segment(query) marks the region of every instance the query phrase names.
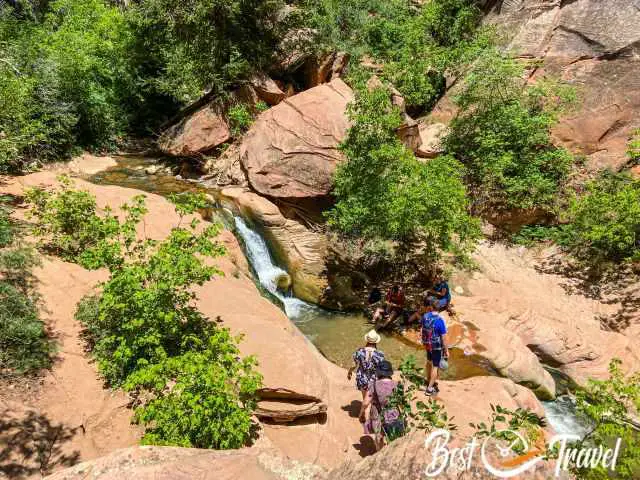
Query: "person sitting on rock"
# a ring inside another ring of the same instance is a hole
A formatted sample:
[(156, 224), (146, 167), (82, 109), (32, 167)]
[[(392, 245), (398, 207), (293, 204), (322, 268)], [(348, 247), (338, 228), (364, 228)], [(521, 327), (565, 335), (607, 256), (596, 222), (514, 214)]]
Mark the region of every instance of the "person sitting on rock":
[(384, 359), (377, 367), (375, 376), (370, 382), (360, 415), (360, 421), (364, 423), (365, 433), (373, 435), (377, 452), (384, 446), (385, 439), (389, 442), (403, 435), (405, 430), (405, 423), (398, 408), (389, 404), (389, 400), (398, 385), (392, 378), (393, 372), (392, 364)]
[(426, 313), (422, 316), (421, 325), (421, 333), (422, 343), (425, 347), (426, 357), (425, 379), (428, 384), (425, 393), (430, 396), (436, 394), (439, 390), (437, 381), (439, 376), (439, 370), (444, 366), (443, 359), (446, 361), (449, 355), (446, 339), (447, 329), (443, 318), (436, 312), (437, 308), (437, 301), (428, 298), (425, 302)]
[(380, 341), (380, 335), (374, 330), (370, 330), (365, 336), (365, 346), (360, 348), (354, 352), (353, 357), (354, 364), (349, 370), (347, 376), (348, 380), (350, 380), (355, 369), (356, 375), (356, 388), (362, 392), (363, 405), (369, 383), (375, 376), (376, 368), (385, 357), (383, 352), (377, 349), (377, 345)]
[(396, 284), (387, 292), (385, 299), (385, 308), (378, 308), (374, 314), (373, 319), (374, 323), (378, 326), (378, 322), (386, 316), (386, 320), (377, 328), (385, 328), (392, 323), (397, 317), (402, 315), (403, 313), (405, 302), (405, 298), (403, 288)]
[(436, 307), (437, 311), (442, 311), (448, 309), (450, 305), (451, 301), (451, 295), (449, 286), (447, 281), (444, 277), (442, 273), (438, 273), (435, 279), (435, 283), (432, 289), (430, 289), (425, 292), (426, 296), (431, 298), (436, 301)]

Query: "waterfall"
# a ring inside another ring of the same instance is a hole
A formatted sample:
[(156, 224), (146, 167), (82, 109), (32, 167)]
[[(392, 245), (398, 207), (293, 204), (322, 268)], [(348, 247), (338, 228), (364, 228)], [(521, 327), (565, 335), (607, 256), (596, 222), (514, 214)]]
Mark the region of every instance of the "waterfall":
[(238, 216), (234, 216), (235, 224), (237, 231), (244, 241), (248, 258), (258, 277), (259, 283), (270, 293), (280, 300), (284, 306), (285, 312), (290, 319), (297, 322), (302, 320), (318, 308), (292, 296), (287, 296), (277, 288), (277, 278), (282, 275), (287, 275), (286, 271), (276, 265), (265, 241), (258, 233), (250, 228), (242, 218)]
[(557, 397), (555, 401), (542, 402), (545, 412), (545, 416), (550, 426), (554, 429), (557, 434), (571, 434), (583, 437), (588, 433), (589, 428), (576, 415), (575, 402), (570, 395), (563, 395)]
[[(320, 317), (326, 317), (329, 313), (318, 307), (305, 302), (290, 295), (286, 295), (277, 288), (277, 277), (288, 273), (283, 269), (276, 265), (265, 241), (259, 233), (249, 227), (245, 221), (240, 216), (234, 216), (235, 224), (237, 232), (244, 241), (247, 256), (249, 261), (256, 273), (261, 286), (282, 302), (286, 315), (295, 323), (299, 325)], [(551, 427), (559, 434), (570, 434), (585, 435), (588, 429), (576, 418), (574, 404), (570, 396), (562, 396), (551, 402), (542, 402), (547, 420)]]

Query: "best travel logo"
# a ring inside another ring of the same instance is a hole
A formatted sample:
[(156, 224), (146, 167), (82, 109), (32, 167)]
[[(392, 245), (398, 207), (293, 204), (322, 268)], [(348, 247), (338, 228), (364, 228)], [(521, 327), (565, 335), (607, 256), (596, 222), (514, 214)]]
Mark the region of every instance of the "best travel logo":
[[(536, 465), (549, 459), (547, 453), (531, 448), (526, 438), (518, 432), (507, 429), (500, 430), (480, 440), (474, 437), (462, 447), (450, 447), (451, 433), (447, 430), (439, 429), (430, 433), (425, 442), (425, 446), (432, 455), (432, 459), (425, 469), (426, 477), (434, 477), (451, 470), (458, 472), (470, 471), (478, 462), (490, 473), (496, 477), (506, 479), (522, 474), (533, 469)], [(560, 434), (552, 437), (549, 444), (549, 451), (556, 451), (554, 476), (558, 477), (572, 466), (579, 468), (595, 468), (600, 466), (614, 472), (621, 446), (621, 441), (619, 437), (612, 448), (600, 446), (589, 448), (576, 448), (572, 446), (580, 437), (569, 434)], [(524, 453), (515, 455), (515, 451)], [(508, 442), (503, 438), (511, 438)]]

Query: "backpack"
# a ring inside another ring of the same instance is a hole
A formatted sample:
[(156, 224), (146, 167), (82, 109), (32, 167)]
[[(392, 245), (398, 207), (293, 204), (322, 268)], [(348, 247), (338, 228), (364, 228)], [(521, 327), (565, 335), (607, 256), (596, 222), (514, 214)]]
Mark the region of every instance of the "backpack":
[(440, 335), (434, 335), (434, 328), (435, 322), (438, 318), (442, 318), (439, 315), (432, 312), (429, 312), (423, 316), (422, 321), (422, 342), (425, 346), (425, 348), (429, 351), (442, 349), (442, 340)]
[(373, 382), (373, 398), (376, 404), (376, 407), (380, 415), (380, 419), (382, 428), (382, 432), (387, 438), (389, 442), (390, 442), (404, 435), (405, 431), (405, 423), (399, 409), (395, 407), (386, 406), (383, 408), (379, 399), (376, 389), (377, 380)]

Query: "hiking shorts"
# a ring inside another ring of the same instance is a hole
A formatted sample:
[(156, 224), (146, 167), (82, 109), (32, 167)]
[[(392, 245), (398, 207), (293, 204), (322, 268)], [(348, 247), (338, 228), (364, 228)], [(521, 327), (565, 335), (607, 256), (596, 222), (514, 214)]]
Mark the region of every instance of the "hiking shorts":
[(434, 367), (438, 368), (440, 364), (442, 357), (442, 351), (443, 350), (439, 349), (438, 350), (426, 351), (426, 355), (427, 361), (431, 362)]

